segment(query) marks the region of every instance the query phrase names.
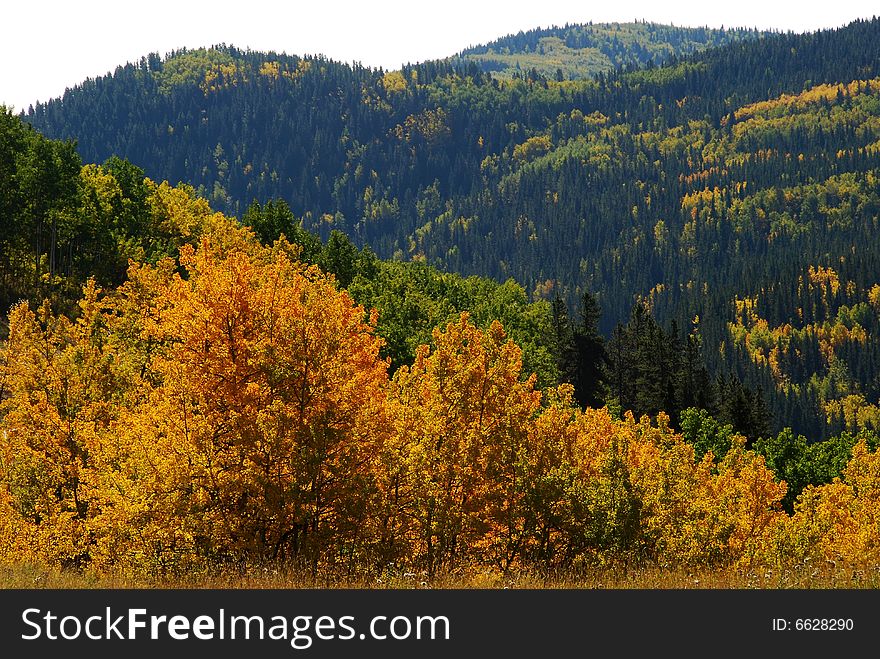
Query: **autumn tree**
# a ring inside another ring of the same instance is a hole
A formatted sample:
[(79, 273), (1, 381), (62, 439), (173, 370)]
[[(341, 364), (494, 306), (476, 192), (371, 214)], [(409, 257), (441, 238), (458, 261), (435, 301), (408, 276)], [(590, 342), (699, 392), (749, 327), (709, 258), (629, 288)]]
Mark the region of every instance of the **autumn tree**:
[(120, 457), (151, 474), (145, 481), (168, 506), (157, 514), (186, 520), (178, 537), (191, 537), (191, 549), (208, 551), (222, 557), (249, 557), (253, 559), (308, 558), (315, 566), (320, 559), (334, 560), (363, 543), (371, 489), (371, 461), (382, 443), (383, 395), (387, 363), (378, 357), (380, 344), (362, 310), (316, 269), (293, 262), (284, 248), (221, 251), (206, 241), (196, 250), (185, 248), (181, 251), (182, 276), (174, 276), (167, 291), (155, 291), (167, 299), (167, 309), (145, 334), (165, 344), (151, 362), (161, 381), (131, 419), (135, 434), (149, 441), (133, 441)]
[(444, 331), (434, 330), (433, 347), (420, 346), (413, 367), (402, 367), (394, 376), (388, 397), (395, 427), (383, 453), (381, 483), (383, 495), (382, 541), (389, 555), (407, 557), (434, 573), (439, 567), (467, 558), (507, 568), (519, 556), (531, 530), (531, 512), (526, 500), (534, 451), (528, 427), (540, 404), (541, 394), (534, 387), (535, 377), (521, 378), (521, 352), (496, 321), (485, 333), (475, 327), (464, 313), (457, 322), (448, 324)]
[(98, 296), (100, 291), (91, 282), (85, 288), (77, 321), (52, 314), (47, 303), (34, 313), (24, 302), (13, 308), (9, 317), (9, 336), (2, 353), (2, 442), (0, 446), (0, 521), (1, 545), (17, 547), (16, 560), (37, 560), (69, 567), (81, 567), (90, 562), (95, 539), (89, 524), (95, 514), (92, 457), (103, 438), (113, 427), (131, 392), (131, 376), (108, 340)]

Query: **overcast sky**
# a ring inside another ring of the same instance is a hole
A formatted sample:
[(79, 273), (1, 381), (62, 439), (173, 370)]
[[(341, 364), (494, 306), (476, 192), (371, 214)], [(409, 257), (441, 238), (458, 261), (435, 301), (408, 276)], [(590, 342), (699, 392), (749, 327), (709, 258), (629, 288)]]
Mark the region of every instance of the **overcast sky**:
[(862, 0), (812, 3), (765, 0), (708, 0), (676, 2), (649, 0), (576, 1), (532, 0), (528, 3), (467, 0), (440, 0), (429, 3), (395, 0), (348, 2), (310, 0), (306, 3), (274, 0), (251, 1), (243, 0), (150, 0), (136, 3), (123, 0), (44, 0), (31, 3), (19, 0), (4, 4), (0, 36), (0, 103), (19, 109), (61, 95), (65, 88), (113, 70), (117, 66), (152, 52), (166, 53), (174, 49), (218, 44), (303, 55), (321, 53), (333, 59), (392, 69), (406, 63), (447, 56), (473, 45), (522, 30), (568, 23), (646, 20), (683, 26), (736, 27), (805, 31), (844, 25), (856, 18), (868, 18), (880, 12), (876, 0)]

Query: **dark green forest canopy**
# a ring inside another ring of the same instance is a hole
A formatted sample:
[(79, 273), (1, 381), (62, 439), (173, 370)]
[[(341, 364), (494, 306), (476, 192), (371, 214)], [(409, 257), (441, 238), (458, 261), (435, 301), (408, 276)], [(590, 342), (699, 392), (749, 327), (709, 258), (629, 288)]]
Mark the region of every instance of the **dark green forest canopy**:
[(880, 129), (880, 51), (865, 46), (880, 42), (880, 20), (809, 34), (748, 35), (700, 52), (676, 51), (662, 65), (618, 69), (581, 81), (530, 70), (501, 81), (471, 61), (428, 62), (389, 72), (339, 64), (326, 59), (244, 51), (228, 47), (152, 56), (69, 90), (62, 99), (36, 106), (25, 118), (49, 137), (76, 139), (84, 162), (103, 162), (113, 155), (130, 159), (157, 180), (188, 181), (217, 208), (241, 216), (254, 200), (284, 199), (305, 228), (327, 240), (339, 229), (359, 248), (368, 244), (382, 260), (418, 261), (442, 270), (519, 282), (532, 299), (549, 300), (558, 293), (574, 316), (584, 293), (598, 293), (602, 332), (609, 338), (616, 323), (629, 323), (634, 304), (643, 302), (668, 334), (676, 320), (680, 340), (697, 329), (709, 374), (730, 376), (763, 393), (777, 429), (789, 425), (815, 439), (874, 426), (880, 393), (878, 323), (878, 168)]

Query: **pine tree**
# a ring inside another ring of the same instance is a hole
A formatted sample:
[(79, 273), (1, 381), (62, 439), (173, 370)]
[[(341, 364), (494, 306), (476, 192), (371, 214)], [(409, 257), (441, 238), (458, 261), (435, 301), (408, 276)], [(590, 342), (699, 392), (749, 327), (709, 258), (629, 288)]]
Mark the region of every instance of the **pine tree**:
[(606, 393), (605, 375), (607, 358), (604, 339), (599, 330), (599, 320), (602, 312), (597, 298), (588, 291), (582, 295), (579, 322), (572, 333), (576, 358), (573, 382), (575, 389), (575, 397), (580, 406), (597, 408), (603, 406)]
[(572, 329), (566, 305), (562, 298), (557, 294), (554, 298), (551, 305), (554, 340), (554, 350), (556, 361), (556, 366), (559, 373), (559, 383), (566, 383), (575, 384), (577, 380), (579, 363), (578, 361), (579, 355), (575, 341), (575, 335)]

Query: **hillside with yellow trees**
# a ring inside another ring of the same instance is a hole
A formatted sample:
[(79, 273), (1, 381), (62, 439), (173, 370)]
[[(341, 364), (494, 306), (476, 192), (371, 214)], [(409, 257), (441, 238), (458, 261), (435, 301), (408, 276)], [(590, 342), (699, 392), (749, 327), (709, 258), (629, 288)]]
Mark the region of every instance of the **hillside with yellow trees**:
[[(876, 518), (878, 456), (860, 441), (839, 479), (803, 491), (791, 516), (781, 506), (786, 490), (762, 457), (735, 435), (725, 454), (703, 453), (670, 428), (668, 417), (617, 418), (606, 409), (583, 409), (573, 403), (570, 385), (539, 389), (534, 375), (522, 371), (523, 353), (497, 321), (481, 331), (466, 314), (435, 331), (429, 344), (418, 347), (414, 362), (389, 375), (389, 360), (381, 358), (376, 312), (357, 305), (333, 277), (299, 261), (300, 248), (282, 239), (270, 247), (261, 246), (251, 231), (217, 213), (204, 216), (199, 242), (153, 264), (132, 263), (124, 284), (107, 290), (86, 283), (74, 318), (23, 303), (12, 307), (3, 355), (2, 447), (0, 451), (0, 560), (112, 572), (173, 573), (208, 566), (278, 563), (368, 573), (420, 569), (431, 575), (465, 564), (494, 569), (639, 565), (685, 568), (792, 565), (808, 558), (860, 565), (875, 559), (879, 541)], [(182, 197), (172, 220), (198, 213), (202, 201)]]

